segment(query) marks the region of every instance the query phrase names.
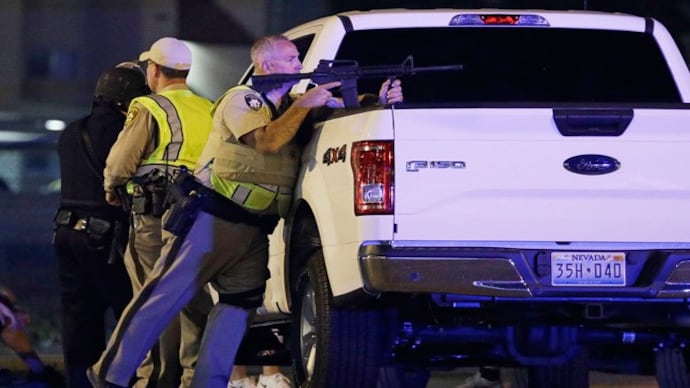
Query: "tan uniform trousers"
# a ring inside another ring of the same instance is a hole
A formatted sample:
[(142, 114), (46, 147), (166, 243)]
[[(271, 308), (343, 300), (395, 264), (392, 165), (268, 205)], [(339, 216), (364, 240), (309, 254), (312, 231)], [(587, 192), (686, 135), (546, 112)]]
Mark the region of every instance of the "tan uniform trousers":
[[(201, 338), (208, 314), (212, 306), (211, 296), (204, 289), (171, 321), (160, 337), (157, 345), (152, 348), (136, 372), (135, 388), (145, 388), (152, 385), (162, 388), (179, 386), (185, 388), (190, 386), (198, 356)], [(133, 287), (134, 295), (140, 292), (146, 280), (159, 258), (164, 242), (162, 235), (161, 219), (150, 215), (134, 215), (133, 225), (130, 229), (129, 243), (124, 260)]]
[[(263, 287), (267, 279), (268, 237), (256, 227), (241, 223), (230, 223), (201, 211), (185, 239), (172, 238), (167, 239), (161, 255), (140, 293), (136, 294), (123, 313), (105, 351), (94, 368), (96, 374), (112, 383), (126, 385), (148, 349), (152, 346), (169, 321), (209, 282), (220, 294), (237, 294)], [(218, 302), (210, 314), (192, 384), (192, 388), (226, 388), (236, 353), (255, 308), (248, 309)]]

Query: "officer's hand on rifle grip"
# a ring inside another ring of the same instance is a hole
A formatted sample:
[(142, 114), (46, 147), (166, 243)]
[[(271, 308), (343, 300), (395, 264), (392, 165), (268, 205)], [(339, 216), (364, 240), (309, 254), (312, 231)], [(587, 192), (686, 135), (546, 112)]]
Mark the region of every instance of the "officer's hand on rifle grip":
[(403, 95), (401, 83), (399, 79), (390, 78), (384, 82), (380, 89), (379, 96), (381, 104), (391, 104), (403, 101)]

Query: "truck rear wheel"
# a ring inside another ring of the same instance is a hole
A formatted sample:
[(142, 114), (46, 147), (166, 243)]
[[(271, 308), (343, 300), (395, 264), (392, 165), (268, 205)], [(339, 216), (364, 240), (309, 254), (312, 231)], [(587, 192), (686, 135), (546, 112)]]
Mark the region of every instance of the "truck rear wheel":
[(587, 352), (584, 349), (580, 348), (572, 359), (560, 365), (538, 366), (534, 366), (528, 367), (528, 386), (536, 388), (548, 388), (552, 387), (571, 388), (584, 388), (589, 387), (589, 360)]
[(676, 347), (665, 347), (659, 349), (656, 353), (655, 357), (656, 375), (657, 382), (660, 388), (671, 388), (690, 387), (690, 375), (687, 368), (687, 359), (684, 349)]
[(299, 387), (323, 387), (346, 386), (376, 388), (379, 370), (384, 358), (385, 338), (385, 324), (382, 311), (367, 309), (345, 309), (335, 308), (322, 253), (319, 249), (308, 261), (306, 269), (299, 278), (298, 287), (293, 299), (295, 303), (293, 313), (295, 318), (291, 332), (291, 346), (294, 376)]

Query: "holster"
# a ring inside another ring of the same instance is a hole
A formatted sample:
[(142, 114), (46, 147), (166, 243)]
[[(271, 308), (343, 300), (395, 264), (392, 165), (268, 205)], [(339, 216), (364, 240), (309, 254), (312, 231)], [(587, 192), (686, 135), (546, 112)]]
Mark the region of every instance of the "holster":
[[(172, 203), (178, 202), (192, 195), (198, 198), (197, 199), (195, 211), (202, 210), (207, 213), (230, 222), (244, 223), (259, 227), (263, 233), (268, 234), (272, 233), (280, 218), (277, 214), (259, 215), (250, 212), (234, 202), (197, 181), (193, 176), (187, 173), (181, 173), (176, 178), (175, 182), (171, 187), (169, 191)], [(192, 219), (196, 217), (196, 212)]]
[(62, 226), (69, 227), (75, 230), (86, 233), (91, 240), (100, 241), (113, 229), (113, 221), (105, 219), (94, 217), (87, 214), (79, 214), (71, 210), (61, 208), (57, 212), (54, 220), (56, 226)]
[(56, 213), (54, 220), (56, 225), (61, 226), (68, 226), (70, 227), (74, 225), (74, 220), (76, 219), (76, 215), (71, 211), (67, 210), (59, 209)]
[(126, 186), (118, 186), (114, 188), (117, 195), (120, 200), (122, 209), (125, 213), (129, 214), (132, 209), (131, 196), (127, 193)]
[(163, 226), (164, 229), (179, 237), (185, 236), (191, 227), (198, 214), (201, 207), (201, 198), (197, 195), (193, 193), (188, 193), (188, 194), (171, 201), (167, 219)]
[(101, 219), (93, 217), (89, 217), (88, 222), (86, 228), (87, 233), (91, 238), (101, 240), (110, 230), (113, 225), (112, 221)]
[(135, 214), (140, 214), (151, 215), (155, 217), (161, 217), (167, 208), (166, 198), (168, 194), (168, 182), (164, 179), (158, 178), (152, 181), (150, 178), (146, 177), (145, 178), (136, 180), (134, 184), (133, 189), (131, 208)]

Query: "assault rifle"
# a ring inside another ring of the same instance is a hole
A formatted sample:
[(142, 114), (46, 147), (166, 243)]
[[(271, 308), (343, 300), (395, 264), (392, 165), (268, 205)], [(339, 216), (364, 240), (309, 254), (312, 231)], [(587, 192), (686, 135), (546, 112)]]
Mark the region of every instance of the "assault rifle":
[(399, 65), (360, 66), (356, 60), (320, 60), (315, 70), (310, 73), (252, 75), (252, 87), (259, 92), (265, 92), (282, 87), (286, 83), (293, 84), (302, 79), (311, 79), (314, 83), (319, 84), (337, 81), (341, 81), (340, 91), (346, 108), (359, 107), (356, 79), (383, 77), (391, 80), (397, 77), (424, 72), (449, 71), (454, 70), (458, 71), (463, 69), (463, 65), (432, 66), (415, 68), (411, 54)]

